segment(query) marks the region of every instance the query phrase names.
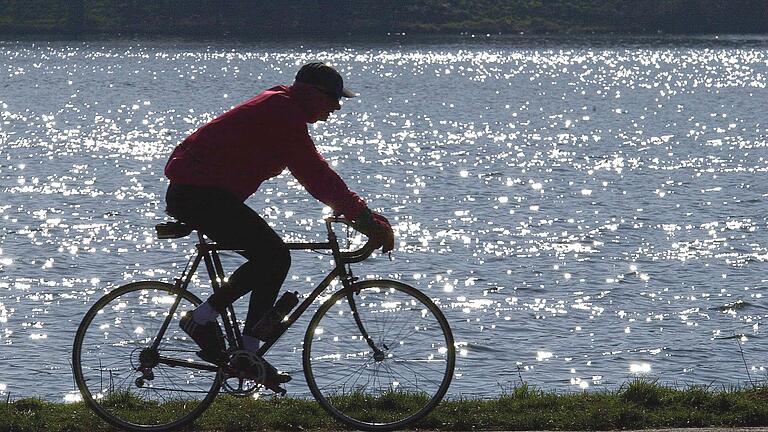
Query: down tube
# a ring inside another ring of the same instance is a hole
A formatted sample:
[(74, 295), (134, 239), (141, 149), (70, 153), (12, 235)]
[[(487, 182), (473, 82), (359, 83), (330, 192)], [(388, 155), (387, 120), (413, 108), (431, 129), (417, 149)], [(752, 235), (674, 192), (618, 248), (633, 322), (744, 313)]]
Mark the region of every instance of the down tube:
[(287, 330), (303, 314), (320, 294), (329, 286), (333, 279), (341, 275), (343, 271), (338, 265), (330, 274), (328, 274), (308, 296), (289, 316), (278, 336), (270, 343), (263, 344), (256, 353), (261, 356), (265, 355), (271, 347)]

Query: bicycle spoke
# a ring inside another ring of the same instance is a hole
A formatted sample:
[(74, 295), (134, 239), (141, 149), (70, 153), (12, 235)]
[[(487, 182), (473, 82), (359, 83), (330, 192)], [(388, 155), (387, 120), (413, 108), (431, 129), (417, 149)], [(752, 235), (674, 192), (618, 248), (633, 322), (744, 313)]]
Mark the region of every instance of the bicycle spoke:
[[(444, 395), (452, 375), (455, 356), (455, 350), (447, 323), (437, 307), (414, 289), (396, 282), (386, 281), (367, 281), (359, 283), (359, 294), (354, 297), (359, 320), (376, 347), (372, 352), (353, 314), (343, 292), (338, 292), (323, 304), (311, 322), (304, 343), (304, 364), (310, 388), (321, 404), (328, 412), (354, 427), (371, 430), (387, 430), (404, 427), (410, 422), (426, 414)], [(352, 400), (334, 398), (340, 391), (355, 395)]]
[[(334, 387), (337, 382), (344, 380), (345, 383), (349, 381), (350, 378), (362, 370), (367, 366), (367, 364), (363, 364), (357, 368), (333, 381), (326, 383), (325, 384), (326, 387)], [(326, 376), (330, 375), (332, 374), (328, 374)]]
[(417, 372), (416, 370), (411, 367), (404, 364), (402, 366), (410, 371), (415, 375), (419, 375), (417, 376), (420, 377), (424, 378), (423, 382), (424, 381), (430, 382), (434, 384), (438, 384), (440, 383), (436, 380), (426, 375), (421, 372)]
[[(117, 289), (98, 301), (86, 315), (77, 333), (73, 358), (75, 377), (87, 403), (101, 416), (120, 427), (133, 430), (152, 430), (179, 426), (195, 418), (210, 404), (218, 391), (221, 379), (217, 369), (199, 368), (193, 359), (194, 343), (184, 337), (177, 324), (181, 316), (194, 308), (199, 301), (189, 294), (184, 294), (159, 344), (160, 350), (153, 349), (152, 345), (159, 332), (177, 295), (172, 286), (163, 283), (139, 282)], [(172, 366), (163, 362), (162, 357), (177, 361)]]
[[(133, 377), (131, 375), (129, 372), (123, 379), (120, 383), (119, 389), (120, 388), (122, 388), (124, 383), (129, 379)], [(110, 376), (110, 380), (111, 382), (114, 374), (111, 374)]]
[(418, 367), (421, 370), (427, 370), (433, 372), (434, 374), (438, 374), (445, 369), (445, 366), (441, 367), (432, 367), (428, 364), (433, 362), (426, 360), (412, 360), (394, 359), (393, 363), (397, 365), (401, 365), (406, 368), (408, 368), (408, 362), (417, 362), (422, 365)]
[(383, 366), (390, 372), (390, 376), (394, 377), (395, 375), (401, 379), (401, 380), (409, 383), (414, 388), (418, 388), (418, 384), (411, 381), (411, 380), (404, 376), (396, 372), (394, 372), (389, 364)]

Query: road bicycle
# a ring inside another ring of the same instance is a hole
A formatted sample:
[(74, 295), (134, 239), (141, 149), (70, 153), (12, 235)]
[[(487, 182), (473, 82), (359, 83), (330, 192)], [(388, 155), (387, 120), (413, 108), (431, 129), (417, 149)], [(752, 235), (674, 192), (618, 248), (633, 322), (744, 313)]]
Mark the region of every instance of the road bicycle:
[[(426, 416), (444, 397), (452, 380), (455, 364), (455, 345), (449, 324), (435, 302), (418, 290), (397, 280), (360, 280), (352, 275), (351, 264), (366, 260), (376, 247), (370, 240), (357, 250), (342, 251), (333, 225), (352, 223), (336, 216), (325, 219), (328, 241), (315, 243), (286, 243), (291, 250), (330, 250), (335, 264), (332, 270), (280, 324), (276, 337), (262, 344), (255, 355), (243, 349), (241, 329), (232, 306), (220, 318), (228, 361), (213, 365), (194, 355), (199, 348), (178, 326), (179, 320), (202, 302), (187, 289), (202, 261), (213, 289), (218, 290), (226, 280), (219, 252), (237, 250), (208, 241), (197, 231), (199, 242), (175, 284), (153, 281), (134, 282), (117, 288), (100, 298), (86, 313), (76, 333), (72, 356), (74, 378), (85, 402), (102, 418), (113, 425), (132, 431), (163, 431), (174, 430), (194, 421), (208, 408), (220, 392), (236, 396), (251, 396), (264, 390), (267, 363), (264, 357), (280, 336), (316, 302), (319, 306), (309, 322), (302, 344), (302, 366), (306, 382), (314, 398), (330, 415), (354, 428), (377, 431), (401, 429)], [(157, 225), (159, 238), (183, 238), (194, 232), (191, 227), (178, 221)], [(248, 378), (243, 372), (242, 364), (248, 365)]]

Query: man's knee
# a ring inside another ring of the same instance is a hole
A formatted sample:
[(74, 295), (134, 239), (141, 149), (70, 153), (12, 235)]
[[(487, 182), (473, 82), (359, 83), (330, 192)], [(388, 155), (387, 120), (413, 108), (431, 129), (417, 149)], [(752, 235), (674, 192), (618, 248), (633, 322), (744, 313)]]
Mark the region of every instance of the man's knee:
[(285, 243), (282, 243), (274, 252), (274, 258), (276, 267), (281, 271), (284, 275), (288, 273), (291, 265), (291, 256), (290, 251)]
[(266, 248), (262, 247), (259, 251), (249, 250), (242, 254), (250, 261), (264, 264), (271, 270), (287, 274), (291, 264), (291, 256), (290, 251), (285, 243), (281, 241), (272, 243), (269, 247)]

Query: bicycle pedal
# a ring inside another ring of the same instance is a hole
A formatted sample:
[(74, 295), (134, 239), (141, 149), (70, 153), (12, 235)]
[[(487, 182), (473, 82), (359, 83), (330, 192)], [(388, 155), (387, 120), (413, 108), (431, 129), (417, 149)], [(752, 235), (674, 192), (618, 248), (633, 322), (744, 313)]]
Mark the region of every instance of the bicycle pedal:
[(285, 397), (288, 391), (284, 388), (279, 386), (279, 385), (276, 385), (272, 386), (268, 386), (270, 387), (265, 386), (265, 388), (271, 391), (275, 394), (281, 397)]

